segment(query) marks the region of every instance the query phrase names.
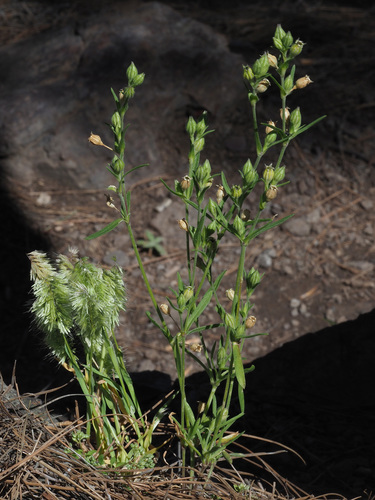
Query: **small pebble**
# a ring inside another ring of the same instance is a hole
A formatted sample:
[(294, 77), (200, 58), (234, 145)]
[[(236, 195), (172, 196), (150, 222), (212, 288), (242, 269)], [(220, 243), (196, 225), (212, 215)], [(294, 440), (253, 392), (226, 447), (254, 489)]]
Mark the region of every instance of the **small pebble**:
[(290, 302), (290, 307), (293, 309), (295, 309), (299, 307), (301, 303), (301, 301), (300, 300), (296, 298), (292, 298)]
[(311, 230), (311, 224), (305, 219), (307, 218), (297, 218), (293, 217), (285, 223), (282, 227), (289, 231), (291, 233), (296, 236), (307, 236), (310, 234)]

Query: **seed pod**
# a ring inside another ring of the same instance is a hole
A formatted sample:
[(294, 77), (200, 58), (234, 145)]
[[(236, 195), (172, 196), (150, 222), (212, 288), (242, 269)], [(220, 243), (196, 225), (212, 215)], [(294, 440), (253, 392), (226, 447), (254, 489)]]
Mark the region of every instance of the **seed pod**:
[(199, 138), (201, 139), (197, 139), (194, 143), (194, 153), (196, 154), (202, 151), (204, 147), (205, 142), (204, 138)]
[(267, 201), (270, 201), (276, 198), (278, 190), (276, 186), (272, 184), (266, 192), (266, 197)]
[(185, 191), (186, 190), (190, 187), (191, 182), (191, 178), (187, 175), (185, 175), (180, 183), (181, 188)]
[(193, 344), (189, 344), (189, 347), (192, 352), (200, 353), (202, 351), (203, 347), (204, 346), (200, 343), (191, 343)]
[(170, 315), (170, 306), (168, 304), (164, 303), (163, 303), (159, 305), (159, 308), (163, 314), (168, 315)]
[(286, 107), (284, 111), (281, 107), (280, 112), (280, 116), (283, 121), (283, 114), (285, 117), (285, 121), (288, 125), (289, 121), (290, 115), (290, 108), (288, 107)]
[(299, 55), (302, 51), (304, 44), (301, 40), (297, 39), (292, 45), (289, 51), (289, 57), (293, 58)]
[(268, 61), (270, 66), (277, 69), (278, 68), (278, 64), (277, 57), (269, 53), (267, 53)]
[(245, 327), (248, 329), (250, 329), (255, 325), (256, 321), (256, 317), (252, 315), (247, 318), (245, 322)]
[(224, 321), (226, 326), (233, 329), (234, 327), (235, 329), (235, 319), (231, 314), (227, 313), (225, 315)]
[(192, 298), (194, 294), (193, 287), (191, 286), (186, 286), (183, 292), (183, 295), (186, 303)]
[(231, 288), (232, 289), (227, 289), (225, 293), (226, 293), (226, 297), (231, 301), (233, 301), (235, 296), (235, 291)]
[(89, 142), (95, 145), (97, 145), (105, 147), (108, 149), (113, 150), (110, 147), (105, 145), (102, 141), (99, 135), (96, 135), (91, 132), (90, 136), (88, 139)]
[(242, 209), (240, 216), (242, 220), (246, 222), (250, 220), (251, 216), (250, 210), (248, 209), (244, 209), (243, 211)]
[(268, 134), (273, 133), (271, 132), (275, 132), (274, 127), (277, 125), (271, 120), (270, 120), (267, 122), (268, 124), (265, 129), (265, 133)]
[(294, 89), (300, 89), (305, 88), (305, 87), (313, 82), (308, 75), (303, 76), (305, 77), (300, 78), (295, 82)]
[(218, 187), (216, 194), (216, 200), (219, 205), (223, 200), (223, 198), (225, 194), (224, 189), (222, 185), (218, 185), (217, 187)]
[(235, 230), (238, 236), (241, 238), (245, 235), (245, 224), (243, 220), (237, 215), (236, 216), (233, 222), (233, 227)]
[(258, 84), (256, 88), (257, 92), (259, 93), (263, 93), (269, 88), (271, 84), (269, 80), (267, 78), (263, 78)]
[(187, 232), (188, 232), (189, 228), (189, 226), (185, 218), (178, 220), (178, 224), (180, 228), (181, 229)]

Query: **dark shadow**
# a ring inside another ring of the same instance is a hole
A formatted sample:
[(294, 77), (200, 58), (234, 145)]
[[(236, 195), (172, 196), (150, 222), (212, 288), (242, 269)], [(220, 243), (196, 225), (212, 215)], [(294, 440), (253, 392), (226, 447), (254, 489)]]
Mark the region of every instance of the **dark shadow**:
[(2, 238), (0, 249), (1, 270), (0, 275), (0, 311), (1, 317), (0, 356), (0, 372), (6, 384), (11, 382), (13, 370), (16, 362), (15, 373), (20, 392), (36, 392), (58, 386), (70, 379), (64, 370), (58, 368), (55, 361), (48, 358), (48, 354), (43, 345), (41, 338), (31, 325), (31, 317), (28, 311), (31, 298), (30, 292), (31, 286), (29, 261), (27, 257), (27, 253), (36, 249), (48, 252), (50, 245), (47, 239), (32, 229), (25, 216), (16, 205), (16, 200), (12, 200), (4, 188), (0, 185), (0, 223)]

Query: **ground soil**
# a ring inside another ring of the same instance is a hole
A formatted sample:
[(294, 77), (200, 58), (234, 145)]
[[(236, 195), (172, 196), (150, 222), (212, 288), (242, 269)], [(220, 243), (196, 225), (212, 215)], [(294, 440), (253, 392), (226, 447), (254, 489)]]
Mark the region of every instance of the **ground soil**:
[[(269, 214), (283, 216), (294, 212), (301, 223), (278, 228), (260, 237), (252, 246), (246, 262), (248, 267), (255, 265), (265, 274), (261, 285), (253, 297), (257, 332), (269, 333), (249, 342), (243, 353), (248, 363), (303, 334), (352, 319), (374, 308), (375, 224), (374, 206), (375, 186), (375, 146), (373, 125), (375, 116), (373, 82), (375, 77), (370, 46), (374, 41), (374, 8), (359, 2), (286, 2), (280, 7), (278, 2), (255, 2), (251, 7), (234, 0), (229, 8), (216, 2), (180, 2), (171, 0), (167, 3), (183, 13), (208, 24), (227, 37), (231, 50), (241, 54), (250, 62), (269, 46), (268, 27), (275, 19), (308, 43), (300, 63), (315, 83), (300, 104), (308, 122), (323, 114), (327, 115), (326, 120), (298, 140), (287, 152), (287, 178), (290, 182), (270, 207)], [(1, 355), (5, 378), (9, 381), (14, 359), (18, 359), (17, 374), (22, 390), (38, 390), (61, 379), (51, 364), (41, 370), (36, 337), (30, 336), (27, 324), (29, 320), (23, 312), (29, 284), (25, 279), (28, 273), (27, 262), (20, 264), (20, 256), (35, 248), (66, 252), (70, 245), (107, 266), (114, 254), (123, 264), (129, 295), (128, 306), (119, 331), (119, 339), (131, 371), (157, 370), (176, 377), (170, 348), (147, 320), (145, 312), (151, 305), (126, 236), (117, 230), (107, 238), (88, 243), (82, 238), (111, 220), (112, 213), (104, 206), (101, 185), (96, 191), (68, 192), (62, 185), (47, 208), (37, 203), (38, 196), (45, 187), (41, 179), (33, 191), (25, 193), (14, 186), (3, 195), (1, 215), (3, 229), (8, 235), (7, 248), (2, 258), (6, 296), (18, 294), (20, 301), (13, 310), (10, 306), (4, 312), (3, 326), (14, 332), (17, 344), (6, 345)], [(144, 261), (158, 300), (162, 302), (176, 282), (176, 274), (184, 260), (184, 238), (175, 221), (182, 216), (178, 203), (173, 201), (165, 207), (166, 192), (159, 179), (145, 171), (132, 189), (133, 225), (137, 238), (143, 238), (146, 228), (162, 236), (166, 257), (143, 252)], [(249, 126), (247, 110), (237, 108), (228, 119), (232, 128), (231, 137), (220, 152), (217, 147), (223, 136), (219, 123), (214, 125), (219, 138), (207, 152), (212, 165), (224, 165), (229, 178), (235, 182), (237, 170), (243, 165), (249, 153), (243, 149), (244, 132)], [(27, 13), (13, 18), (13, 29), (7, 30), (7, 42), (11, 43), (31, 34), (37, 25), (41, 31), (57, 21), (47, 7), (33, 12), (40, 24), (28, 22)], [(228, 288), (233, 286), (237, 252), (234, 241), (228, 241), (219, 253), (220, 266), (227, 271), (225, 282)], [(174, 183), (173, 167), (163, 175), (168, 183)], [(191, 374), (198, 368), (189, 363), (186, 373)], [(34, 372), (33, 381), (27, 376), (31, 366)], [(207, 337), (210, 343), (216, 338), (213, 332)], [(171, 115), (171, 123), (183, 118)], [(175, 147), (188, 149), (183, 141)], [(70, 11), (67, 21), (75, 15)]]

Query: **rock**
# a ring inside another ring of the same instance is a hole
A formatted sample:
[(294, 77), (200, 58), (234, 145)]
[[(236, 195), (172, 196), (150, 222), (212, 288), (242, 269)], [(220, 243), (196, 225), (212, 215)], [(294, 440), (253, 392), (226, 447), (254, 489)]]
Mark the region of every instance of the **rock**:
[(299, 218), (294, 217), (290, 219), (284, 224), (281, 227), (286, 230), (293, 234), (295, 236), (307, 236), (310, 234), (311, 230), (311, 225), (306, 219), (301, 217)]
[[(146, 72), (145, 84), (136, 90), (136, 98), (131, 104), (127, 117), (131, 124), (128, 134), (127, 162), (131, 166), (148, 162), (153, 165), (153, 175), (160, 174), (166, 159), (163, 153), (167, 141), (175, 146), (168, 151), (167, 161), (172, 165), (181, 165), (181, 174), (185, 167), (181, 159), (188, 147), (185, 131), (186, 120), (194, 109), (209, 110), (214, 121), (231, 108), (242, 91), (240, 74), (242, 59), (229, 51), (225, 37), (216, 33), (209, 27), (182, 15), (158, 1), (142, 4), (122, 2), (113, 9), (102, 10), (100, 18), (94, 13), (81, 21), (79, 26), (73, 25), (58, 29), (52, 28), (29, 39), (0, 49), (0, 104), (2, 112), (0, 119), (0, 165), (9, 177), (25, 187), (29, 187), (35, 179), (44, 179), (46, 189), (102, 187), (112, 180), (104, 166), (111, 160), (111, 152), (91, 146), (86, 139), (92, 131), (102, 136), (103, 142), (111, 141), (111, 134), (105, 123), (109, 121), (114, 105), (110, 91), (111, 87), (117, 91), (126, 84), (126, 68), (133, 60), (140, 72)], [(133, 176), (133, 182), (141, 175), (138, 170)]]

